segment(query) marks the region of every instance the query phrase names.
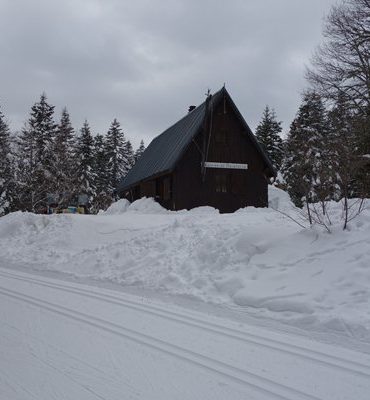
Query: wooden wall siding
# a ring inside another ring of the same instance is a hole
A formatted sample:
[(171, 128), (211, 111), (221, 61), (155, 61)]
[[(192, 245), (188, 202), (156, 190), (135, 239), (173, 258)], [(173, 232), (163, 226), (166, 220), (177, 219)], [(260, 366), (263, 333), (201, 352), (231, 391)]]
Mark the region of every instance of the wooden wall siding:
[(156, 184), (156, 195), (155, 197), (158, 202), (164, 207), (168, 209), (174, 209), (173, 200), (173, 183), (172, 174), (168, 174), (160, 177), (155, 180)]
[[(222, 101), (214, 111), (213, 120), (213, 128), (208, 157), (208, 161), (230, 162), (237, 163), (248, 163), (248, 169), (254, 171), (262, 171), (264, 167), (264, 163), (262, 158), (249, 138), (244, 131), (244, 128), (235, 114), (231, 109), (228, 103), (224, 105)], [(225, 138), (224, 142), (219, 141), (220, 136)], [(223, 134), (219, 134), (220, 130), (224, 132)]]
[(122, 197), (126, 198), (131, 202), (139, 199), (142, 197), (152, 197), (156, 199), (162, 206), (168, 209), (175, 209), (173, 202), (173, 174), (167, 174), (157, 178), (144, 181), (128, 190), (122, 193)]
[(148, 180), (150, 181), (145, 181), (140, 184), (140, 193), (141, 197), (151, 197), (155, 198), (156, 194), (156, 181), (154, 180)]
[[(201, 168), (202, 157), (200, 150), (203, 146), (203, 132), (196, 137), (176, 167), (174, 174), (177, 189), (174, 194), (175, 209), (191, 208), (203, 205), (209, 205), (217, 208), (222, 212), (232, 212), (242, 207), (249, 205), (261, 207), (267, 206), (267, 181), (263, 174), (264, 162), (261, 156), (243, 130), (243, 126), (228, 104), (221, 102), (214, 112), (213, 117), (213, 128), (207, 161), (239, 163), (248, 163), (248, 170), (219, 169), (207, 168), (204, 182), (202, 181)], [(216, 191), (217, 175), (225, 174), (229, 186), (227, 191)], [(223, 131), (222, 135), (217, 133)]]

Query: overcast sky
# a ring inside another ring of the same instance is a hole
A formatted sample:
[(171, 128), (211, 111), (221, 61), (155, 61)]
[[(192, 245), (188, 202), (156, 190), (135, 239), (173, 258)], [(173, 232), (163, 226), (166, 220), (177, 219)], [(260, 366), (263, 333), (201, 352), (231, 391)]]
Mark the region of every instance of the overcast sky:
[(287, 129), (297, 110), (300, 100), (300, 93), (305, 86), (304, 71), (314, 49), (322, 40), (323, 17), (328, 13), (335, 0), (84, 0), (0, 0), (0, 104), (13, 130), (20, 129), (28, 116), (30, 108), (44, 90), (59, 117), (62, 107), (67, 105), (75, 128), (80, 128), (84, 119), (88, 120), (94, 133), (105, 133), (114, 117), (120, 121), (127, 136), (136, 147), (142, 137), (147, 142), (184, 115), (191, 104), (197, 105), (204, 101), (206, 90), (217, 91), (224, 84), (252, 129), (256, 127), (266, 103), (274, 108)]

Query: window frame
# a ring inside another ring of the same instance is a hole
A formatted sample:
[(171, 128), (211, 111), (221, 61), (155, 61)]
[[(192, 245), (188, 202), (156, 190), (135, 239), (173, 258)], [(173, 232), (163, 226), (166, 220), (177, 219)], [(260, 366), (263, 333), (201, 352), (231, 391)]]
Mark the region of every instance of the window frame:
[(229, 187), (229, 174), (225, 173), (227, 172), (220, 173), (220, 172), (215, 174), (215, 192), (218, 193), (228, 193), (230, 192)]

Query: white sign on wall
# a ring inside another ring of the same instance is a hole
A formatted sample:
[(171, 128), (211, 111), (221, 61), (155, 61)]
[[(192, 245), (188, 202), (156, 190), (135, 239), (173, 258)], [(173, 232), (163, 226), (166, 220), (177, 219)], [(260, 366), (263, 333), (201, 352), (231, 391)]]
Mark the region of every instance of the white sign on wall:
[(213, 168), (232, 169), (248, 169), (248, 164), (229, 163), (213, 162), (205, 162), (204, 165), (207, 168)]

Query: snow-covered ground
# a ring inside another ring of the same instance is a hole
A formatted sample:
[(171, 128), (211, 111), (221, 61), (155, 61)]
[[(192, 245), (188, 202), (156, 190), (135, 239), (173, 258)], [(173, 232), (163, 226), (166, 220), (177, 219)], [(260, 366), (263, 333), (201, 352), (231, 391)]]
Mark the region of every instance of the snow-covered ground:
[(144, 400), (203, 399), (368, 400), (370, 388), (370, 209), (365, 209), (344, 232), (339, 224), (341, 209), (339, 204), (329, 203), (332, 226), (330, 235), (322, 227), (304, 228), (292, 220), (300, 220), (299, 213), (283, 191), (271, 187), (269, 209), (246, 208), (233, 214), (220, 215), (216, 209), (204, 207), (189, 211), (169, 212), (150, 199), (142, 199), (132, 204), (122, 200), (100, 215), (38, 215), (18, 212), (0, 218), (0, 399), (13, 400), (86, 399), (137, 399)]
[[(331, 235), (321, 228), (303, 229), (288, 217), (272, 209), (257, 209), (249, 207), (230, 214), (221, 214), (208, 206), (189, 211), (169, 212), (150, 199), (142, 199), (130, 205), (125, 199), (117, 202), (106, 212), (96, 216), (76, 215), (37, 215), (19, 212), (0, 218), (0, 266), (40, 271), (62, 272), (81, 280), (107, 281), (130, 287), (150, 289), (174, 295), (188, 296), (208, 302), (225, 305), (234, 310), (286, 323), (307, 330), (319, 332), (335, 332), (341, 335), (370, 342), (370, 210), (366, 209), (350, 225), (350, 230), (346, 231), (335, 225), (340, 211), (340, 205), (330, 204), (334, 227)], [(270, 188), (271, 206), (297, 218), (297, 212), (286, 194), (279, 189)]]
[(370, 389), (370, 355), (336, 346), (320, 343), (290, 333), (263, 328), (214, 316), (151, 299), (130, 295), (126, 293), (37, 276), (27, 273), (0, 268), (0, 398), (6, 400), (50, 399), (71, 400), (119, 400), (126, 399), (155, 400), (320, 400), (368, 400)]

